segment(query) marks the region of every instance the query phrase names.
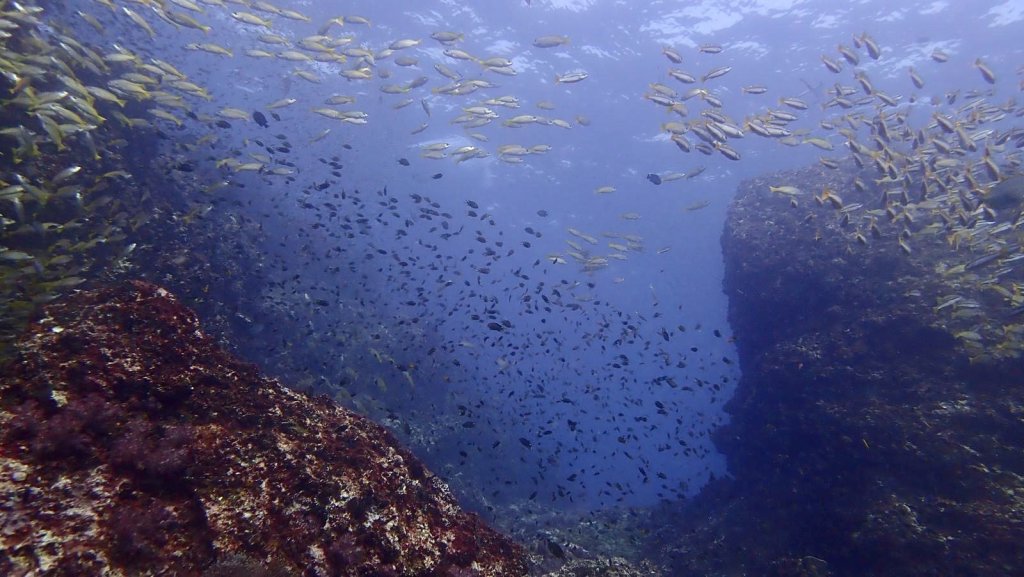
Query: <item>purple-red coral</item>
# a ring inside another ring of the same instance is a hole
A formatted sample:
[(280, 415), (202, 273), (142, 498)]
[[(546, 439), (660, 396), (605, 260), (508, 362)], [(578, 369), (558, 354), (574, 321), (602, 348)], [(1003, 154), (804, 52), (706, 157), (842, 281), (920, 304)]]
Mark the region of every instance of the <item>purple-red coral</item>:
[(295, 575), (524, 575), (523, 550), (458, 508), (445, 485), (379, 426), (334, 404), (290, 391), (225, 353), (201, 332), (197, 317), (161, 288), (142, 282), (82, 293), (48, 307), (19, 345), (19, 361), (4, 369), (0, 397), (0, 575), (43, 570), (58, 574), (170, 574), (186, 576), (229, 574), (236, 565), (254, 574)]

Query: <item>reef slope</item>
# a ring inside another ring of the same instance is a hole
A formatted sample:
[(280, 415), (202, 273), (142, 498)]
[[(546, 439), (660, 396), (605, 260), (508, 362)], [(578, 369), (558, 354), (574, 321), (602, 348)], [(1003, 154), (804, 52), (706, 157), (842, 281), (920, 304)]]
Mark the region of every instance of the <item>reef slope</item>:
[(522, 550), (458, 507), (445, 485), (379, 426), (328, 401), (293, 392), (224, 352), (201, 329), (195, 315), (156, 285), (136, 282), (82, 293), (50, 305), (18, 345), (18, 360), (4, 370), (0, 391), (0, 575), (116, 575), (525, 575)]

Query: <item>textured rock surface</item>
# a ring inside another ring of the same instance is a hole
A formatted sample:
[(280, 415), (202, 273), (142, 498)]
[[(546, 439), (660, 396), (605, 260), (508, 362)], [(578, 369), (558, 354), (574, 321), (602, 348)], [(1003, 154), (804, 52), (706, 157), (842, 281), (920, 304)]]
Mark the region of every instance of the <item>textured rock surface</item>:
[(135, 284), (83, 293), (50, 306), (19, 345), (19, 361), (4, 370), (0, 391), (0, 575), (121, 575), (524, 575), (523, 551), (475, 517), (460, 511), (444, 484), (379, 426), (334, 404), (294, 393), (223, 352), (202, 332), (195, 316), (164, 290), (150, 284)]
[[(917, 230), (911, 255), (904, 254), (894, 238), (870, 239), (866, 245), (852, 240), (853, 226), (844, 227), (832, 206), (815, 206), (806, 194), (797, 208), (768, 192), (768, 184), (794, 183), (809, 191), (852, 189), (847, 173), (814, 169), (744, 183), (731, 209), (723, 239), (731, 322), (738, 339), (743, 377), (730, 404), (731, 424), (717, 433), (716, 444), (725, 454), (735, 479), (717, 481), (683, 511), (684, 525), (666, 537), (676, 575), (744, 574), (753, 575), (1003, 575), (1024, 573), (1024, 367), (1019, 360), (982, 359), (955, 334), (935, 304), (954, 289), (949, 286), (955, 277), (942, 275), (951, 252), (941, 234), (929, 237)], [(874, 196), (861, 200), (844, 191), (846, 201), (877, 202)], [(1010, 322), (1002, 311), (994, 322)]]

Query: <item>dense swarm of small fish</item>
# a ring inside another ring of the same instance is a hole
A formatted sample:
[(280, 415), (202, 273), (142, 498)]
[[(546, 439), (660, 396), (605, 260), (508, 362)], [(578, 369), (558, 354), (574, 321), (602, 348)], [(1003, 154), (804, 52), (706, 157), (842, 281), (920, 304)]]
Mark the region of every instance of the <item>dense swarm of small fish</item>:
[[(819, 214), (807, 213), (807, 221), (819, 236), (825, 228), (848, 239), (851, 250), (864, 250), (874, 243), (892, 243), (911, 259), (917, 237), (943, 237), (954, 254), (935, 272), (947, 281), (949, 291), (935, 303), (935, 312), (947, 311), (950, 328), (976, 359), (1017, 357), (1024, 353), (1024, 327), (1017, 318), (1024, 312), (1024, 275), (1015, 264), (1024, 259), (1019, 228), (1024, 222), (1024, 176), (1020, 172), (1024, 130), (1012, 122), (1024, 114), (1014, 98), (994, 103), (995, 88), (951, 92), (923, 103), (916, 95), (905, 100), (876, 88), (865, 70), (858, 67), (863, 56), (877, 62), (883, 50), (867, 32), (852, 37), (852, 47), (838, 45), (837, 55), (822, 54), (822, 65), (839, 79), (821, 95), (823, 111), (840, 113), (820, 119), (817, 132), (790, 128), (810, 106), (806, 100), (792, 96), (778, 97), (778, 106), (736, 121), (722, 110), (722, 102), (706, 82), (728, 74), (730, 66), (717, 66), (701, 76), (670, 67), (667, 74), (687, 86), (701, 84), (682, 93), (663, 83), (652, 83), (646, 99), (680, 116), (660, 127), (683, 153), (719, 154), (733, 161), (741, 158), (733, 143), (750, 133), (789, 146), (810, 145), (827, 152), (836, 152), (835, 142), (842, 142), (841, 151), (856, 163), (856, 177), (842, 189), (804, 190), (793, 181), (769, 185), (768, 190), (798, 209), (816, 205), (832, 209), (835, 226), (825, 226)], [(980, 58), (973, 63), (984, 83), (995, 86), (997, 77)], [(686, 120), (690, 113), (685, 103), (697, 97), (705, 106), (698, 119)], [(757, 97), (770, 91), (766, 85), (744, 85), (741, 93)], [(844, 157), (821, 156), (821, 167), (837, 171)], [(918, 90), (926, 85), (920, 73), (912, 67), (907, 70), (911, 85)], [(669, 46), (663, 52), (673, 66), (684, 63), (684, 56)], [(937, 48), (930, 56), (937, 63), (946, 63), (950, 57)], [(981, 303), (995, 299), (1004, 302), (1003, 310), (984, 308)], [(698, 52), (716, 54), (723, 51), (716, 45), (704, 45)]]
[[(680, 349), (687, 325), (622, 311), (595, 297), (596, 279), (578, 280), (557, 266), (572, 258), (589, 274), (644, 248), (643, 239), (633, 232), (605, 232), (607, 254), (597, 253), (598, 236), (570, 227), (567, 254), (535, 255), (523, 266), (510, 264), (517, 249), (530, 253), (542, 233), (527, 226), (513, 242), (480, 203), (469, 199), (462, 213), (445, 200), (420, 193), (366, 195), (342, 189), (343, 160), (338, 154), (320, 159), (329, 174), (255, 209), (245, 193), (247, 175), (291, 185), (299, 180), (302, 164), (289, 159), (297, 136), (280, 133), (239, 143), (230, 136), (237, 124), (253, 122), (263, 130), (282, 120), (278, 113), (301, 104), (295, 97), (279, 98), (254, 111), (227, 101), (165, 59), (198, 51), (218, 67), (217, 59), (274, 58), (304, 81), (322, 82), (326, 64), (347, 81), (376, 83), (382, 95), (406, 96), (393, 106), (400, 110), (417, 100), (428, 123), (432, 98), (476, 97), (454, 119), (479, 146), (452, 147), (444, 141), (420, 145), (421, 160), (463, 162), (492, 155), (509, 165), (552, 151), (544, 143), (486, 145), (488, 125), (502, 132), (529, 125), (566, 129), (590, 123), (583, 115), (570, 120), (510, 112), (522, 105), (514, 95), (492, 94), (499, 86), (481, 78), (463, 79), (468, 71), (514, 76), (511, 60), (474, 56), (456, 47), (462, 34), (434, 32), (448, 61), (433, 68), (451, 83), (433, 87), (424, 75), (395, 85), (385, 64), (390, 58), (398, 69), (416, 66), (399, 54), (422, 41), (402, 38), (377, 51), (355, 46), (355, 36), (328, 36), (335, 28), (371, 25), (364, 17), (344, 16), (326, 22), (317, 35), (300, 39), (278, 29), (276, 19), (303, 22), (303, 15), (259, 1), (225, 14), (226, 3), (177, 0), (119, 4), (103, 1), (81, 6), (26, 7), (12, 2), (3, 16), (18, 25), (4, 39), (6, 85), (16, 105), (5, 109), (5, 135), (18, 145), (4, 165), (4, 265), (11, 269), (4, 295), (25, 310), (89, 279), (138, 274), (168, 284), (204, 311), (242, 350), (305, 389), (329, 393), (392, 426), (438, 463), (451, 463), (449, 478), (458, 481), (468, 460), (478, 462), (476, 479), (460, 489), (475, 492), (478, 507), (496, 506), (513, 501), (572, 501), (587, 494), (609, 503), (624, 500), (635, 483), (658, 483), (664, 499), (685, 495), (688, 481), (656, 467), (630, 445), (657, 443), (657, 452), (701, 460), (711, 454), (708, 432), (719, 416), (692, 422), (682, 417), (686, 404), (719, 401), (734, 369), (722, 350)], [(347, 109), (358, 97), (336, 93), (308, 110), (332, 123), (309, 139), (313, 145), (340, 131), (370, 123), (369, 113)], [(263, 227), (286, 221), (293, 204), (310, 214), (312, 225), (273, 238), (282, 250), (254, 256), (251, 246), (268, 241)], [(263, 47), (241, 51), (213, 42), (212, 30), (229, 18)], [(576, 327), (572, 342), (555, 331), (519, 329), (515, 315)], [(580, 395), (602, 400), (609, 415), (579, 415), (573, 408)], [(635, 463), (635, 472), (622, 474), (588, 456), (604, 453)], [(552, 398), (541, 426), (523, 422), (534, 399)], [(466, 394), (481, 370), (496, 376), (501, 388)], [(480, 247), (460, 256), (446, 252), (443, 243), (472, 238)], [(581, 367), (575, 360), (589, 352), (608, 358), (607, 367)], [(612, 393), (627, 385), (634, 391), (627, 408), (615, 407)], [(535, 38), (538, 50), (568, 45), (566, 36)], [(560, 73), (555, 83), (570, 85), (587, 79), (585, 71)], [(72, 199), (68, 212), (51, 215), (52, 197)], [(554, 358), (557, 369), (530, 367), (534, 355)], [(394, 302), (378, 302), (380, 285), (394, 287)], [(633, 363), (642, 363), (660, 376), (637, 378)], [(545, 477), (545, 471), (561, 460), (565, 478)], [(456, 292), (455, 304), (436, 311), (435, 301)], [(673, 374), (689, 365), (706, 375), (690, 378)], [(576, 441), (552, 440), (556, 428), (565, 428)], [(171, 30), (181, 33), (178, 51), (165, 43)], [(122, 43), (104, 41), (109, 30), (124, 31)], [(608, 450), (598, 442), (610, 433), (619, 443)], [(508, 470), (508, 459), (519, 459), (526, 473)], [(707, 465), (692, 478), (698, 484), (710, 473)], [(552, 101), (540, 101), (538, 111), (556, 110)], [(660, 421), (638, 428), (654, 410)], [(640, 214), (627, 211), (621, 218), (635, 222)], [(23, 244), (20, 231), (38, 236)], [(437, 340), (456, 331), (463, 339)]]
[[(125, 168), (142, 162), (154, 148), (128, 144), (140, 119), (130, 119), (122, 113), (128, 102), (113, 92), (120, 81), (132, 82), (112, 75), (120, 65), (118, 53), (100, 54), (69, 37), (41, 26), (42, 8), (11, 3), (0, 14), (2, 54), (0, 61), (0, 91), (5, 94), (0, 135), (3, 142), (3, 169), (0, 173), (0, 281), (0, 342), (9, 343), (35, 306), (55, 299), (60, 293), (125, 265), (137, 245), (128, 238), (149, 226), (155, 215), (171, 199), (154, 200), (143, 182)], [(173, 68), (163, 63), (149, 65), (151, 74), (165, 74)]]
[[(528, 170), (532, 161), (562, 152), (536, 138), (537, 131), (574, 131), (591, 123), (585, 115), (560, 112), (577, 84), (594, 82), (585, 70), (563, 70), (549, 85), (559, 90), (524, 112), (525, 99), (516, 96), (517, 58), (484, 54), (457, 31), (433, 30), (426, 38), (381, 38), (368, 18), (347, 14), (316, 23), (302, 12), (250, 0), (100, 0), (46, 8), (0, 1), (0, 89), (7, 93), (0, 136), (8, 142), (0, 175), (0, 296), (12, 319), (82, 282), (132, 266), (159, 282), (191, 284), (174, 292), (211, 303), (210, 308), (247, 354), (306, 389), (332, 394), (394, 427), (457, 482), (467, 463), (476, 464), (476, 503), (483, 508), (515, 502), (571, 502), (585, 494), (610, 504), (628, 497), (637, 484), (655, 484), (660, 497), (677, 498), (710, 474), (709, 467), (685, 479), (652, 464), (636, 446), (677, 459), (704, 459), (712, 453), (708, 435), (721, 417), (689, 413), (691, 407), (721, 402), (734, 373), (727, 334), (660, 304), (651, 284), (651, 313), (622, 310), (595, 295), (607, 274), (624, 283), (629, 257), (646, 251), (640, 212), (621, 212), (625, 230), (598, 232), (568, 226), (562, 251), (538, 250), (542, 230), (501, 226), (484, 199), (457, 201), (431, 189), (365, 193), (344, 188), (345, 155), (360, 143), (365, 125), (380, 124), (418, 138), (449, 109), (471, 145), (432, 140), (413, 143), (418, 158), (388, 158), (387, 168), (423, 171), (428, 185), (464, 163), (487, 159)], [(705, 43), (696, 53), (714, 64), (691, 70), (687, 56), (667, 46), (668, 78), (651, 83), (644, 100), (669, 111), (661, 129), (680, 151), (713, 163), (741, 161), (747, 133), (787, 146), (811, 146), (838, 155), (840, 139), (862, 172), (853, 183), (856, 196), (844, 190), (803, 191), (792, 182), (775, 182), (769, 190), (849, 241), (851, 251), (886, 243), (913, 257), (917, 237), (947, 237), (954, 258), (942, 273), (952, 288), (935, 309), (973, 325), (958, 334), (971, 347), (1004, 335), (996, 354), (1019, 354), (1021, 329), (976, 316), (977, 293), (1000, 295), (1012, 320), (1024, 307), (1015, 261), (1022, 257), (1017, 230), (1024, 189), (1017, 174), (1024, 133), (1009, 125), (1020, 110), (1013, 101), (993, 105), (990, 91), (953, 94), (933, 103), (907, 102), (876, 89), (857, 62), (883, 53), (866, 33), (821, 61), (840, 79), (823, 97), (826, 111), (840, 111), (812, 128), (794, 128), (812, 108), (801, 95), (782, 95), (777, 104), (739, 121), (728, 114), (716, 86), (729, 80), (728, 47)], [(211, 89), (220, 68), (252, 62), (279, 65), (282, 77), (324, 87), (320, 101), (269, 93), (257, 111)], [(684, 171), (650, 172), (645, 178), (653, 187), (698, 178), (705, 164)], [(569, 37), (553, 35), (524, 40), (536, 52), (573, 50)], [(312, 136), (290, 131), (285, 115), (302, 115), (322, 128)], [(249, 248), (224, 242), (224, 236), (264, 239), (267, 249), (258, 259)], [(329, 144), (314, 178), (298, 153)], [(394, 119), (368, 113), (366, 90), (396, 111)], [(209, 79), (189, 78), (166, 55), (192, 60)], [(688, 340), (711, 331), (722, 347), (701, 350)], [(746, 98), (766, 98), (767, 84), (733, 90)], [(580, 414), (580, 398), (596, 401), (606, 414)], [(615, 194), (622, 183), (605, 182), (592, 189), (599, 198)], [(266, 200), (247, 194), (255, 183), (279, 193)], [(238, 138), (239, 125), (264, 131), (258, 138)], [(979, 59), (980, 80), (995, 85), (995, 75)], [(157, 164), (168, 182), (151, 182), (151, 164)], [(713, 202), (702, 198), (684, 208), (697, 212)], [(290, 227), (297, 207), (309, 225)], [(582, 358), (604, 358), (604, 366), (582, 366)], [(919, 90), (926, 82), (913, 69), (909, 81)], [(831, 171), (841, 160), (830, 156), (820, 160)], [(168, 197), (169, 184), (191, 183)], [(880, 199), (875, 203), (848, 201), (862, 195)]]

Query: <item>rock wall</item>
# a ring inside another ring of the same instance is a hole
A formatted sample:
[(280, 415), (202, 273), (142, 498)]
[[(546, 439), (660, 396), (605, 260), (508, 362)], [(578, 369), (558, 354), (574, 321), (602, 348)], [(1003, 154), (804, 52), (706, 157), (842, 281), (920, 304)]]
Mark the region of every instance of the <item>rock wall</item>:
[(522, 550), (458, 507), (444, 484), (381, 427), (330, 402), (293, 392), (222, 351), (202, 331), (195, 315), (158, 286), (137, 282), (120, 287), (84, 292), (49, 306), (18, 345), (18, 360), (4, 370), (0, 388), (0, 575), (21, 575), (520, 575), (526, 572)]
[[(725, 286), (743, 374), (728, 408), (732, 422), (716, 435), (716, 444), (727, 457), (732, 479), (715, 481), (699, 498), (679, 511), (673, 535), (661, 536), (675, 575), (1006, 575), (1024, 572), (1024, 366), (1019, 358), (980, 355), (976, 331), (964, 332), (956, 324), (966, 317), (993, 335), (1003, 329), (993, 323), (1014, 323), (1004, 308), (991, 308), (982, 300), (975, 310), (954, 312), (938, 305), (954, 290), (969, 291), (965, 277), (947, 274), (963, 256), (953, 253), (942, 230), (908, 226), (909, 252), (891, 235), (856, 237), (856, 223), (844, 222), (836, 206), (812, 201), (811, 196), (824, 189), (851, 191), (849, 172), (811, 169), (744, 182), (731, 209), (722, 241), (726, 268)], [(796, 183), (806, 192), (794, 203), (769, 192), (769, 185)], [(847, 201), (876, 202), (874, 196)]]

